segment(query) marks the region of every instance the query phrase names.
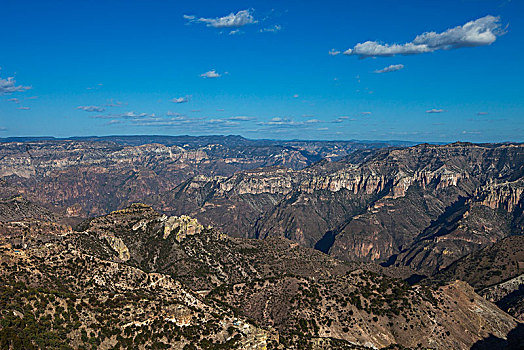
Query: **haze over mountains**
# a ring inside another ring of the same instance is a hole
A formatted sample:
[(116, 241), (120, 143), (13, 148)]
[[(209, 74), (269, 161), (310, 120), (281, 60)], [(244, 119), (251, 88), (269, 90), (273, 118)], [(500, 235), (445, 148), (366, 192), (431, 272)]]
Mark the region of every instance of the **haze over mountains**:
[[(6, 304), (2, 308), (17, 310), (2, 316), (7, 325), (0, 331), (9, 342), (51, 347), (65, 340), (75, 349), (89, 343), (101, 349), (134, 344), (142, 349), (156, 346), (210, 348), (378, 348), (395, 345), (411, 348), (467, 349), (494, 346), (517, 349), (522, 332), (524, 249), (524, 146), (520, 144), (481, 144), (417, 145), (361, 142), (248, 140), (238, 137), (115, 137), (66, 140), (4, 140), (0, 145), (0, 232), (2, 239), (4, 295), (16, 294), (17, 306)], [(48, 315), (56, 319), (49, 324), (53, 337), (33, 342), (24, 331), (35, 320), (41, 325)], [(46, 300), (54, 294), (56, 305), (44, 311), (31, 300)], [(145, 298), (154, 303), (147, 306), (140, 301)], [(81, 272), (79, 266), (89, 266), (89, 271)], [(100, 307), (110, 312), (103, 318)]]

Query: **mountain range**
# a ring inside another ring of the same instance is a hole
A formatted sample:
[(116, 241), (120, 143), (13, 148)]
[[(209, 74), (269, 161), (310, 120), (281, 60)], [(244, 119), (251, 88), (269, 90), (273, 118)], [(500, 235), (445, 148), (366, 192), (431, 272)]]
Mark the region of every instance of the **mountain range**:
[(519, 348), (523, 343), (524, 278), (524, 144), (415, 144), (394, 142), (249, 140), (238, 137), (205, 137), (117, 136), (98, 138), (45, 139), (3, 139), (0, 145), (0, 219), (2, 298), (1, 348), (15, 346), (51, 348), (66, 344), (73, 348), (196, 348), (311, 349), (420, 348), (459, 349)]

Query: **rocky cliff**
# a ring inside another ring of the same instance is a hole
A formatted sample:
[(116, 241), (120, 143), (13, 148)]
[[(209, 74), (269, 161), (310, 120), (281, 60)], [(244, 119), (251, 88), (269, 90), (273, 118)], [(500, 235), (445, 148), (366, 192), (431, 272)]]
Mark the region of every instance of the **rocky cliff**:
[(399, 265), (407, 265), (426, 273), (431, 273), (446, 266), (458, 258), (510, 234), (522, 233), (522, 178), (524, 171), (524, 147), (520, 145), (478, 145), (458, 143), (444, 146), (423, 145), (402, 149), (383, 150), (360, 158), (356, 156), (336, 162), (319, 164), (300, 170), (269, 168), (238, 173), (230, 177), (196, 178), (189, 180), (152, 202), (169, 213), (193, 215), (206, 224), (213, 224), (234, 235), (248, 237), (284, 236), (310, 247), (314, 247), (346, 260), (370, 260)]
[(85, 217), (102, 214), (125, 207), (134, 202), (142, 202), (151, 197), (172, 189), (189, 178), (200, 175), (211, 176), (230, 176), (238, 171), (260, 167), (280, 165), (292, 169), (301, 169), (325, 157), (335, 159), (345, 156), (358, 149), (374, 149), (388, 146), (388, 143), (330, 142), (315, 141), (309, 142), (295, 142), (256, 140), (249, 140), (239, 137), (199, 137), (123, 136), (99, 138), (75, 138), (68, 140), (43, 140), (7, 139), (0, 143), (0, 197), (4, 198), (13, 195), (23, 195), (35, 203), (54, 207), (57, 211), (71, 217)]

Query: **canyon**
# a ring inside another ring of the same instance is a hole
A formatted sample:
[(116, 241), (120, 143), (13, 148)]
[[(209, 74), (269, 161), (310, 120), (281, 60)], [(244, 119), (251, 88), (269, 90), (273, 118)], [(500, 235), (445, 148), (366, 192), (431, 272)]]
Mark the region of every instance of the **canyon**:
[[(140, 344), (145, 349), (156, 341), (177, 348), (198, 344), (197, 348), (214, 348), (204, 340), (210, 338), (217, 348), (343, 348), (461, 348), (519, 348), (523, 322), (524, 144), (406, 144), (395, 142), (249, 140), (233, 136), (204, 137), (118, 136), (101, 138), (45, 139), (7, 139), (0, 141), (0, 235), (2, 243), (3, 278), (8, 294), (23, 283), (24, 297), (12, 317), (44, 317), (52, 311), (67, 322), (62, 310), (66, 304), (78, 309), (72, 298), (91, 299), (88, 311), (78, 315), (81, 327), (67, 335), (75, 348), (100, 336), (96, 323), (101, 303), (116, 297), (126, 298), (141, 315), (123, 312), (122, 303), (111, 304), (106, 327), (115, 323), (124, 334), (105, 333), (96, 346), (107, 349), (133, 341), (141, 331), (151, 335)], [(42, 314), (31, 300), (45, 300), (61, 291), (59, 304)], [(165, 310), (159, 305), (181, 305), (171, 311), (158, 311), (130, 300), (153, 299), (156, 310)], [(173, 338), (153, 331), (155, 321), (177, 336)], [(73, 265), (80, 262), (91, 269), (85, 276)], [(66, 336), (60, 324), (53, 325), (53, 332)], [(50, 285), (55, 292), (40, 289)]]

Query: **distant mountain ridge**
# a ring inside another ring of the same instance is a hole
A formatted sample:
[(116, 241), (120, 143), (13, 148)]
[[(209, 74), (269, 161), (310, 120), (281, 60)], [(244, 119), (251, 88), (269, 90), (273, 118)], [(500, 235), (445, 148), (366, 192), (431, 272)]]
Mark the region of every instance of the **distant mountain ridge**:
[(399, 146), (409, 146), (417, 144), (417, 142), (394, 140), (379, 141), (375, 140), (335, 140), (331, 141), (325, 140), (285, 140), (263, 139), (248, 139), (238, 135), (218, 135), (200, 136), (180, 135), (176, 136), (160, 135), (111, 135), (107, 136), (90, 136), (54, 137), (39, 136), (33, 137), (29, 136), (25, 137), (6, 137), (0, 138), (0, 143), (21, 142), (56, 141), (65, 141), (69, 140), (80, 141), (104, 141), (113, 142), (124, 145), (137, 146), (154, 143), (162, 144), (168, 146), (178, 146), (189, 145), (192, 147), (202, 147), (211, 144), (222, 144), (231, 147), (242, 145), (257, 145), (261, 146), (268, 145), (304, 144), (308, 143), (313, 144), (357, 144)]
[(332, 142), (316, 142), (249, 140), (238, 136), (180, 137), (149, 136), (79, 138), (75, 140), (57, 140), (17, 141), (0, 143), (0, 198), (23, 194), (35, 203), (57, 207), (70, 216), (87, 216), (103, 214), (172, 189), (182, 182), (197, 175), (216, 176), (229, 176), (242, 170), (271, 166), (283, 166), (294, 169), (301, 169), (323, 159), (339, 159), (359, 149), (373, 150), (390, 145), (384, 143)]

